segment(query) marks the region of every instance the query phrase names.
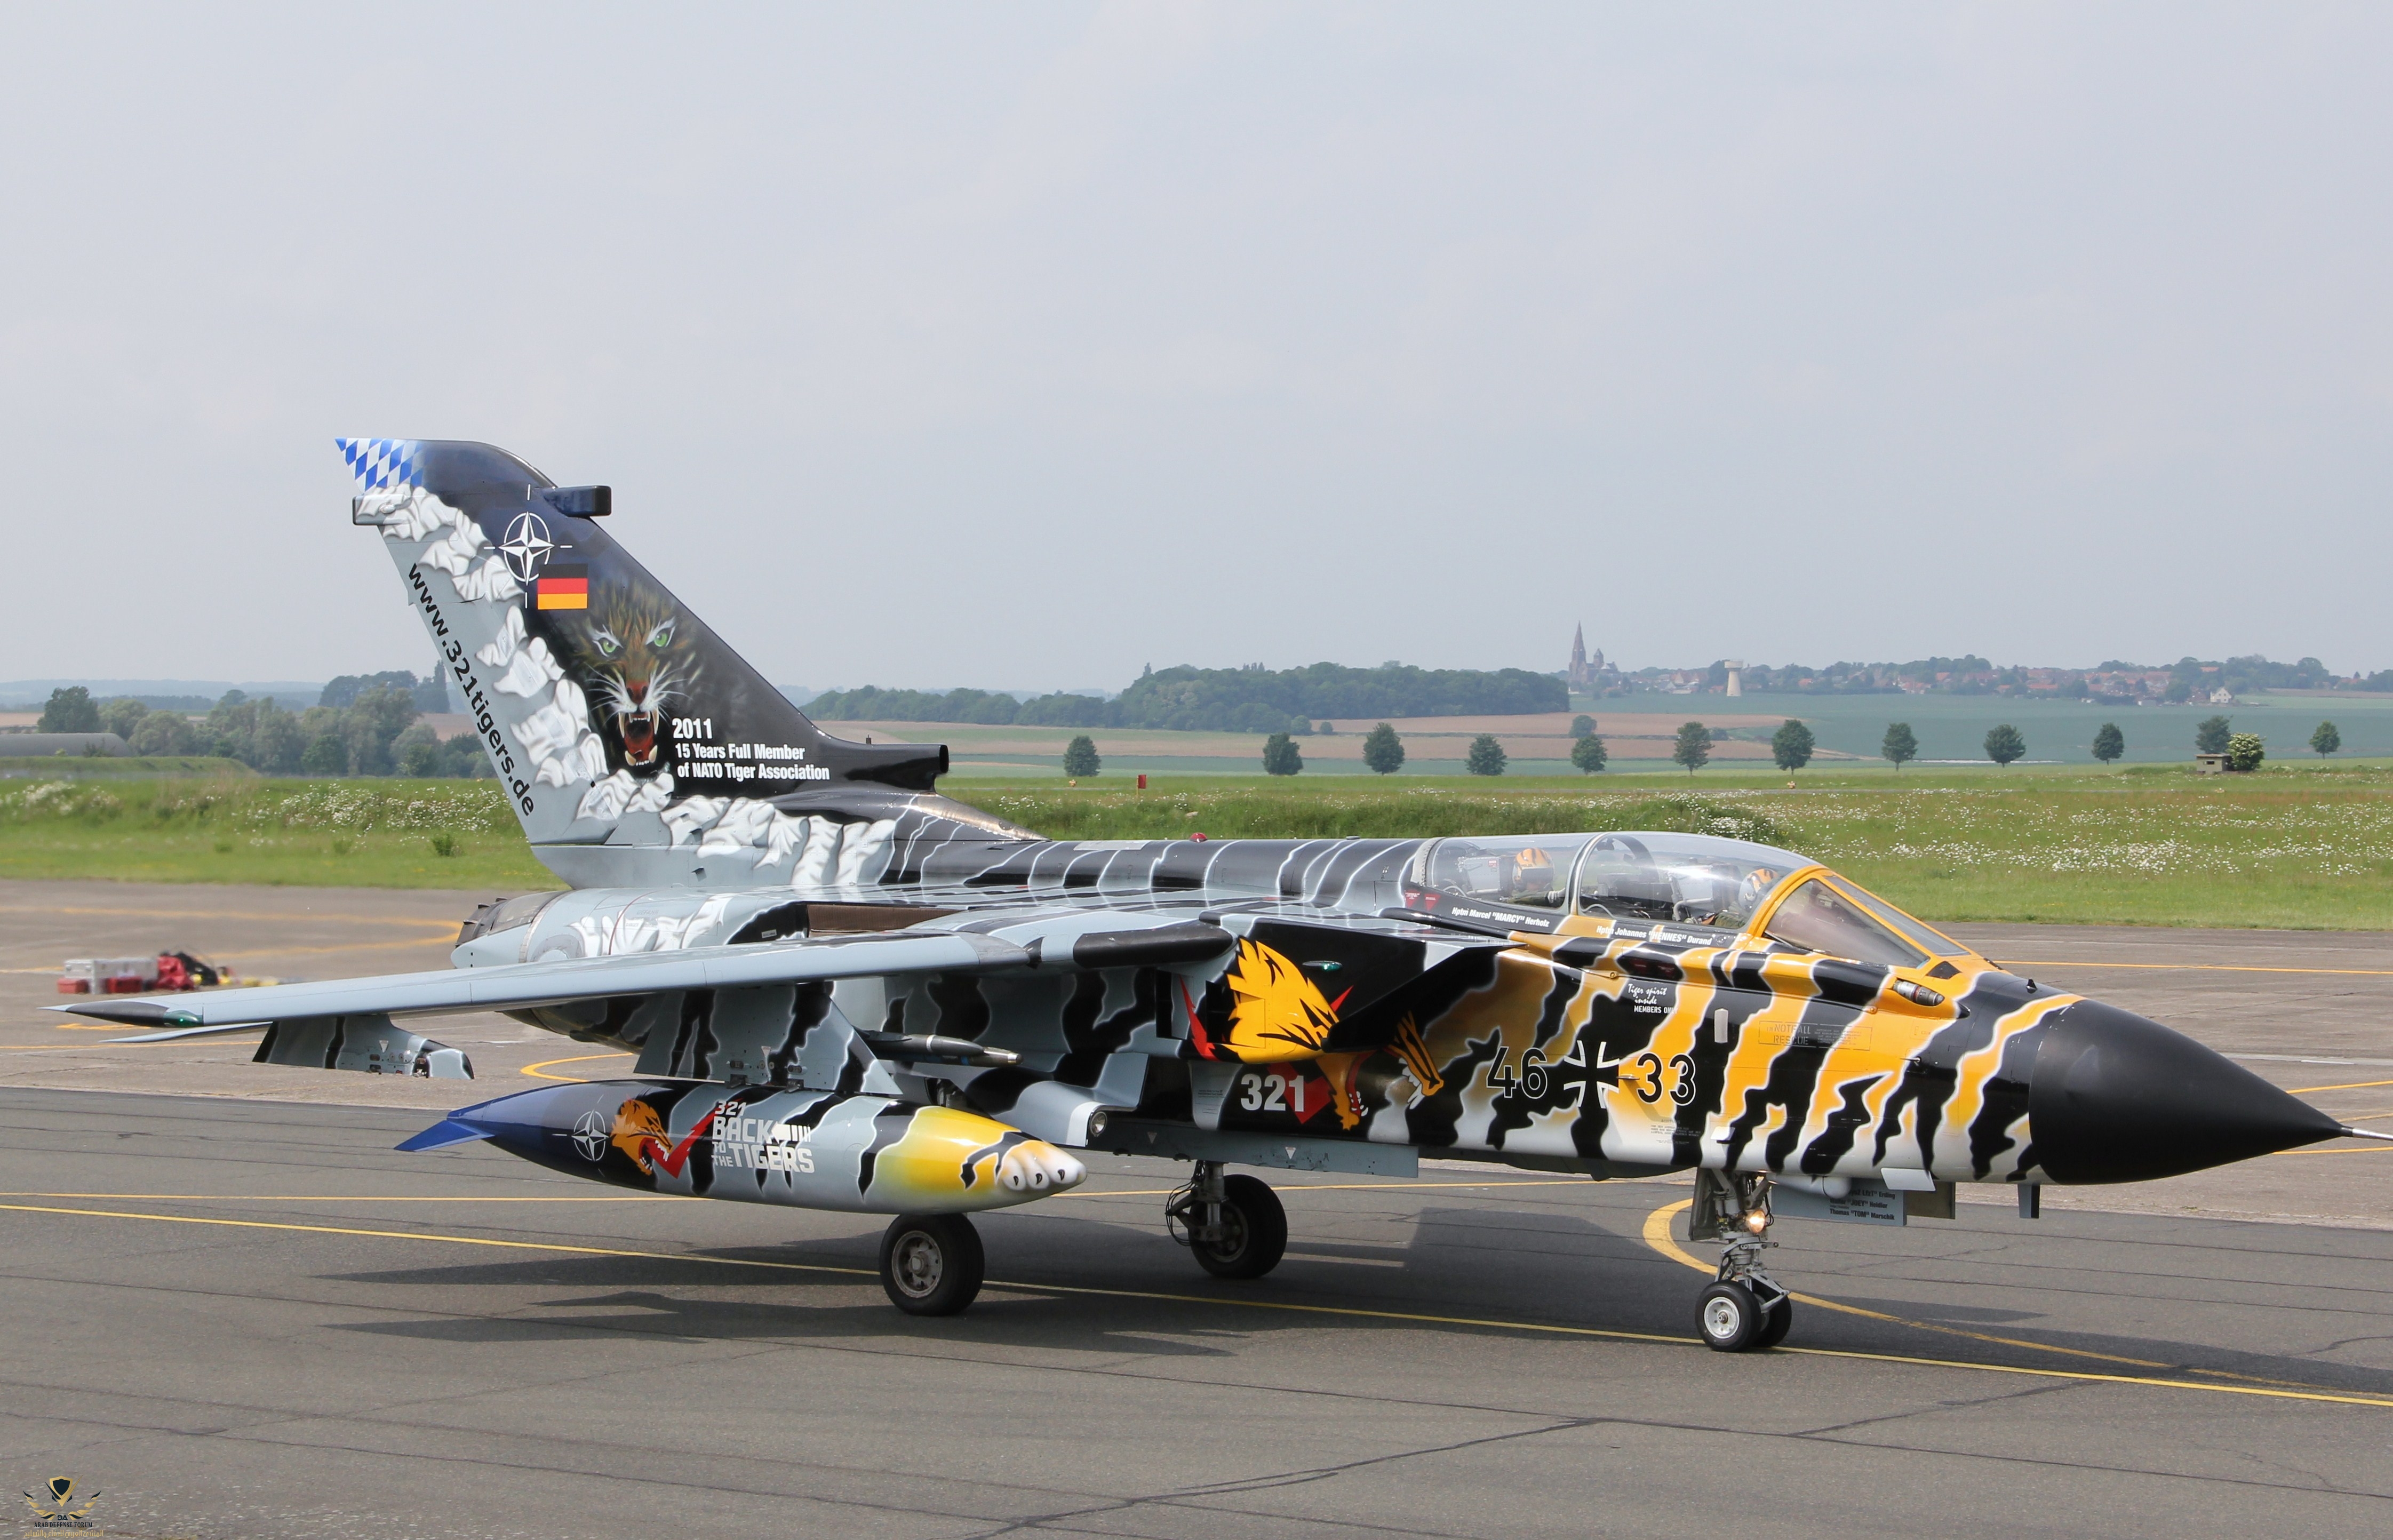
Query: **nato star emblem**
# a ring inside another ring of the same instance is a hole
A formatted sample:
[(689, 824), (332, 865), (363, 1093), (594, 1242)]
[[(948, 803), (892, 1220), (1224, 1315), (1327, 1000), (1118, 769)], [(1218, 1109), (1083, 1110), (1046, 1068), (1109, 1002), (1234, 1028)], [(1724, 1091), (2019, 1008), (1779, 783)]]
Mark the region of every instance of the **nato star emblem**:
[(517, 515), (509, 524), (505, 540), (499, 548), (519, 583), (529, 584), (557, 546), (551, 538), (545, 521), (537, 513), (526, 512)]

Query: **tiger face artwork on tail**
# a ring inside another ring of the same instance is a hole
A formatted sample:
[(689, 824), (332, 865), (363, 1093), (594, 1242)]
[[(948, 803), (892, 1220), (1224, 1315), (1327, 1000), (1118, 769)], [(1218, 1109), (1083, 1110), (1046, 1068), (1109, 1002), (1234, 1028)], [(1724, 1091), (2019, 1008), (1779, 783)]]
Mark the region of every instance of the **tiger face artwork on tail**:
[(687, 699), (701, 672), (695, 644), (671, 596), (642, 584), (610, 585), (569, 636), (576, 659), (621, 767), (643, 778), (669, 766), (665, 750), (670, 703)]

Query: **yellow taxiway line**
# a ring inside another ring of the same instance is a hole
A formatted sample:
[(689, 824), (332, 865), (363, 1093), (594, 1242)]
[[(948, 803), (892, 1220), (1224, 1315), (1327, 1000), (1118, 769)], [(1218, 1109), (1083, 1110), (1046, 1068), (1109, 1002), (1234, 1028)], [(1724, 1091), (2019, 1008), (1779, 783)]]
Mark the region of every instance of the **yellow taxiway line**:
[(607, 1052), (586, 1055), (573, 1056), (543, 1061), (523, 1066), (519, 1072), (526, 1076), (547, 1080), (587, 1083), (586, 1077), (543, 1073), (549, 1065), (585, 1062), (601, 1059), (635, 1056), (628, 1052)]
[[(255, 1194), (24, 1191), (0, 1193), (0, 1197), (128, 1201), (218, 1202), (235, 1204), (294, 1202), (415, 1203), (667, 1203), (704, 1201), (688, 1194), (643, 1193), (589, 1195)], [(1294, 1184), (1277, 1189), (1283, 1193), (1428, 1188), (1476, 1189), (1586, 1184), (1582, 1178), (1478, 1181), (1400, 1181), (1338, 1184), (1323, 1183)], [(1083, 1189), (1050, 1194), (1046, 1201), (1071, 1198), (1171, 1196), (1181, 1189)]]
[(2270, 1156), (2288, 1156), (2354, 1155), (2384, 1153), (2393, 1149), (2393, 1144), (2371, 1143), (2364, 1145), (2344, 1146), (2326, 1149), (2306, 1148), (2272, 1152)]
[(2099, 969), (2158, 971), (2213, 971), (2347, 976), (2393, 976), (2393, 970), (2343, 969), (2263, 965), (2241, 965), (2047, 959), (2006, 961), (1995, 964), (2007, 971), (2023, 967), (2093, 968)]
[[(379, 949), (425, 948), (448, 945), (445, 937), (434, 935), (425, 937), (316, 946), (287, 946), (240, 951), (217, 951), (210, 953), (210, 959), (246, 959), (287, 956), (326, 954)], [(243, 986), (239, 981), (227, 987), (236, 989)], [(219, 993), (221, 989), (210, 989), (208, 993)]]
[[(862, 1278), (878, 1278), (873, 1269), (401, 1231), (0, 1203), (1, 1211), (377, 1238), (556, 1254), (647, 1259)], [(1012, 1292), (1181, 1303), (1348, 1319), (1633, 1342), (1680, 1348), (1699, 1346), (1690, 1338), (1553, 1324), (1367, 1308), (1151, 1291), (989, 1280), (988, 1286)], [(2039, 1368), (1869, 1351), (1782, 1346), (1774, 1351), (1797, 1355), (2121, 1385), (2393, 1409), (2393, 1399), (2257, 1385), (2228, 1385), (2159, 1377)], [(1866, 1316), (1877, 1313), (1813, 1300)], [(1681, 1205), (1668, 1205), (1656, 1214), (1674, 1215)], [(1703, 1264), (1680, 1252), (1678, 1256), (1708, 1272)]]
[(59, 914), (151, 919), (256, 920), (279, 923), (345, 923), (382, 928), (411, 927), (455, 934), (460, 921), (335, 913), (273, 914), (233, 911), (46, 906), (0, 906), (0, 913), (55, 915)]

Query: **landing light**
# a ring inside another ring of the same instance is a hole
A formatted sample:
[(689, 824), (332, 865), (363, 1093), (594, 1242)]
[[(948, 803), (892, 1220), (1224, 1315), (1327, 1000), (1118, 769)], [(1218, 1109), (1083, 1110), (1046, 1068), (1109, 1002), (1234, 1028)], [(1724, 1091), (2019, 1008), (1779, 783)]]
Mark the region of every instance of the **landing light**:
[(1766, 1230), (1770, 1222), (1770, 1214), (1764, 1209), (1756, 1209), (1745, 1214), (1743, 1222), (1749, 1231), (1758, 1235)]

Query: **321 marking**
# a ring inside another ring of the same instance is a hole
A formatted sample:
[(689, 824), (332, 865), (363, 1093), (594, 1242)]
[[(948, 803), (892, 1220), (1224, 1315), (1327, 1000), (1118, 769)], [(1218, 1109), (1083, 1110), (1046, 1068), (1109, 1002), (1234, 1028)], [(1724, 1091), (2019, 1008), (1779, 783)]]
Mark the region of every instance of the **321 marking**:
[(1301, 1118), (1305, 1113), (1305, 1078), (1301, 1073), (1286, 1073), (1275, 1071), (1262, 1073), (1250, 1071), (1241, 1076), (1239, 1106), (1246, 1111), (1291, 1112)]

